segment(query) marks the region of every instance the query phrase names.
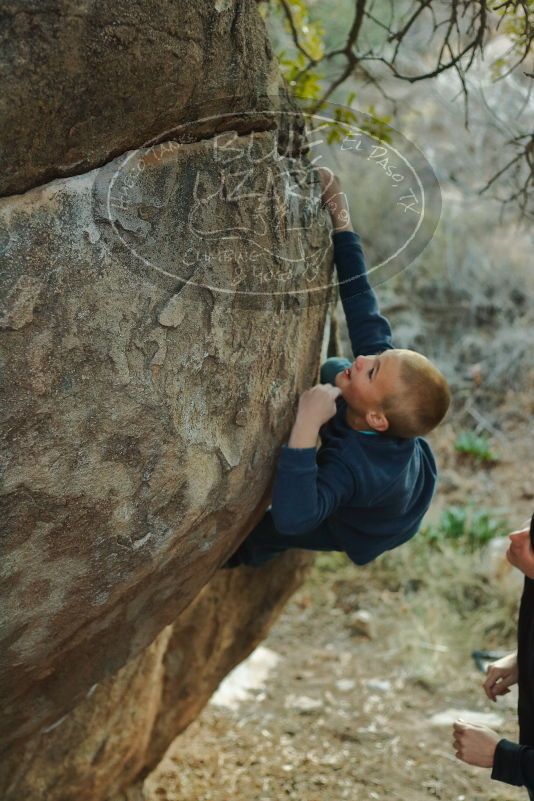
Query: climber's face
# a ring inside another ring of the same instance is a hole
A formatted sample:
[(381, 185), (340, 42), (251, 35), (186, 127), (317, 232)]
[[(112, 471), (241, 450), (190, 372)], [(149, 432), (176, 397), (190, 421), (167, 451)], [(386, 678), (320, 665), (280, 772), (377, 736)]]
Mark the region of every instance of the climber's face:
[(358, 356), (349, 367), (336, 375), (336, 384), (349, 406), (363, 406), (367, 407), (380, 406), (384, 398), (394, 392), (399, 382), (400, 360), (399, 353), (393, 350), (390, 350), (371, 356)]
[(380, 412), (385, 398), (390, 396), (401, 388), (400, 379), (400, 366), (403, 352), (399, 349), (392, 349), (379, 354), (362, 356), (358, 356), (350, 367), (336, 375), (335, 382), (347, 404), (357, 413), (364, 416), (369, 412)]

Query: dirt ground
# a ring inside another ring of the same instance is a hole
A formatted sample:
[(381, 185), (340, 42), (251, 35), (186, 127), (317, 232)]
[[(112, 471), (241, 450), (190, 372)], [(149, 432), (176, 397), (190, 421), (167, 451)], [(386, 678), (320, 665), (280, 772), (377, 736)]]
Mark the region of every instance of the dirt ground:
[[(482, 626), (476, 608), (454, 618), (438, 594), (417, 592), (417, 582), (403, 582), (376, 563), (361, 569), (320, 555), (310, 578), (293, 598), (262, 646), (280, 656), (265, 685), (232, 710), (210, 704), (188, 730), (173, 743), (159, 767), (145, 781), (142, 797), (148, 801), (342, 801), (384, 801), (388, 799), (419, 801), (435, 798), (450, 801), (512, 801), (526, 798), (526, 791), (490, 779), (489, 770), (467, 766), (454, 758), (450, 724), (434, 725), (432, 716), (452, 710), (499, 714), (498, 732), (510, 739), (516, 740), (515, 692), (492, 704), (482, 692), (483, 674), (477, 670), (471, 657), (473, 647), (511, 650), (514, 644), (514, 620), (505, 643)], [(438, 507), (470, 500), (479, 506), (503, 509), (512, 524), (527, 517), (533, 509), (532, 465), (527, 434), (531, 400), (510, 395), (501, 415), (500, 460), (494, 467), (478, 468), (455, 455), (453, 426), (442, 426), (432, 439), (444, 475)], [(510, 570), (514, 618), (522, 584), (521, 576)], [(363, 609), (370, 615), (370, 637), (363, 633), (357, 619)], [(454, 585), (454, 566), (443, 566), (445, 587)]]
[[(486, 708), (479, 691), (480, 675), (467, 668), (461, 687), (444, 687), (438, 692), (396, 667), (394, 652), (387, 648), (386, 625), (381, 625), (377, 642), (354, 637), (347, 628), (341, 609), (306, 608), (306, 596), (302, 594), (289, 607), (266, 644), (283, 657), (267, 688), (256, 700), (246, 702), (234, 713), (209, 706), (184, 738), (178, 739), (157, 772), (147, 784), (148, 798), (182, 801), (227, 801), (233, 799), (318, 801), (322, 799), (402, 799), (406, 801), (432, 798), (466, 800), (486, 799), (499, 800), (524, 798), (521, 791), (490, 781), (486, 770), (467, 767), (456, 760), (449, 743), (449, 727), (431, 727), (428, 716), (446, 708)], [(389, 690), (372, 690), (367, 682), (378, 679), (392, 684)], [(513, 736), (513, 713), (508, 709), (507, 724), (501, 731)], [(306, 711), (302, 698), (317, 701), (317, 706)]]
[[(403, 608), (399, 606), (396, 614), (384, 614), (379, 591), (365, 588), (362, 578), (358, 582), (358, 597), (376, 619), (376, 637), (371, 640), (352, 631), (338, 595), (326, 592), (324, 603), (313, 602), (305, 587), (289, 605), (264, 645), (282, 657), (263, 692), (234, 711), (209, 706), (183, 737), (177, 739), (163, 763), (146, 784), (150, 801), (229, 801), (233, 799), (315, 801), (345, 799), (399, 799), (417, 801), (431, 798), (472, 801), (479, 799), (501, 801), (524, 798), (523, 792), (490, 780), (486, 770), (469, 767), (455, 760), (450, 741), (450, 726), (432, 727), (430, 717), (449, 708), (490, 711), (480, 689), (482, 675), (474, 670), (466, 653), (465, 672), (450, 685), (437, 687), (409, 669), (399, 669), (388, 636), (392, 628), (404, 630), (402, 637), (414, 638), (412, 627), (403, 625)], [(501, 732), (513, 739), (515, 731), (514, 710), (507, 707)], [(419, 643), (424, 656), (425, 646), (432, 649), (432, 643)]]

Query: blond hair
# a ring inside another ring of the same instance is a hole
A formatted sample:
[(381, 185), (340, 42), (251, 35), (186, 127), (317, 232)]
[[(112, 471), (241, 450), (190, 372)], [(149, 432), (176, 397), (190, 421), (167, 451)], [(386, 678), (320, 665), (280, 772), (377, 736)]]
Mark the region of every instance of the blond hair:
[(414, 351), (404, 350), (400, 365), (400, 376), (401, 388), (384, 399), (382, 406), (389, 425), (386, 433), (399, 437), (408, 438), (425, 435), (435, 428), (445, 416), (451, 401), (450, 389), (444, 375), (426, 357)]

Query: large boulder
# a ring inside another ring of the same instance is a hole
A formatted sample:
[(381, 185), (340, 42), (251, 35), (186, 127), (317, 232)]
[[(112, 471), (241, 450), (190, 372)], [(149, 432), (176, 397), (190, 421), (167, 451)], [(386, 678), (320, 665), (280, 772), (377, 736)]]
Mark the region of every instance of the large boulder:
[[(3, 415), (2, 576), (4, 581), (0, 675), (3, 738), (22, 738), (53, 721), (84, 696), (88, 688), (135, 657), (196, 595), (220, 563), (244, 537), (243, 522), (253, 513), (271, 480), (276, 453), (288, 433), (298, 392), (315, 380), (322, 339), (323, 306), (311, 303), (299, 315), (287, 307), (288, 297), (299, 303), (298, 294), (264, 296), (265, 310), (240, 305), (234, 293), (227, 300), (213, 287), (243, 270), (241, 286), (270, 285), (261, 272), (273, 274), (269, 250), (289, 254), (304, 241), (312, 257), (322, 252), (322, 230), (311, 229), (305, 240), (290, 231), (280, 247), (274, 217), (265, 228), (266, 251), (255, 260), (255, 275), (244, 270), (236, 256), (253, 246), (245, 234), (231, 245), (211, 240), (207, 251), (215, 259), (194, 261), (193, 282), (184, 284), (174, 277), (193, 240), (183, 207), (195, 207), (188, 169), (196, 162), (206, 184), (220, 180), (210, 147), (205, 141), (189, 145), (139, 173), (130, 208), (115, 210), (122, 235), (116, 238), (102, 208), (99, 181), (107, 167), (40, 187), (0, 201), (0, 213), (8, 233), (4, 282), (10, 285), (1, 319), (4, 366), (1, 390)], [(245, 214), (245, 203), (222, 204), (219, 213), (213, 204), (201, 214), (199, 225), (230, 225), (229, 216)], [(152, 205), (168, 185), (177, 187), (178, 198), (162, 210)], [(154, 209), (156, 222), (146, 225), (140, 210)], [(270, 150), (273, 133), (260, 134), (260, 147)], [(297, 285), (300, 279), (295, 268), (288, 281)], [(223, 246), (231, 260), (216, 259)], [(250, 137), (238, 137), (243, 148)]]
[[(5, 84), (0, 150), (6, 160), (0, 212), (1, 296), (0, 300), (2, 467), (1, 509), (0, 742), (7, 800), (14, 775), (34, 738), (56, 732), (71, 757), (74, 739), (59, 722), (92, 699), (93, 688), (130, 669), (137, 683), (154, 683), (170, 641), (164, 636), (267, 507), (277, 453), (289, 433), (298, 394), (317, 379), (331, 270), (328, 227), (303, 137), (304, 122), (283, 90), (256, 4), (216, 0), (88, 4), (16, 1), (2, 4), (2, 35), (10, 36), (0, 58)], [(154, 732), (154, 747), (142, 735), (133, 747), (135, 769), (167, 739), (157, 687), (144, 687), (143, 729)], [(197, 700), (186, 707), (197, 710), (229, 663), (222, 658), (205, 678), (199, 659)], [(247, 654), (253, 641), (236, 633), (231, 662)], [(269, 602), (274, 610), (292, 583), (290, 575)], [(234, 604), (231, 582), (225, 604)], [(169, 721), (169, 733), (183, 726)]]

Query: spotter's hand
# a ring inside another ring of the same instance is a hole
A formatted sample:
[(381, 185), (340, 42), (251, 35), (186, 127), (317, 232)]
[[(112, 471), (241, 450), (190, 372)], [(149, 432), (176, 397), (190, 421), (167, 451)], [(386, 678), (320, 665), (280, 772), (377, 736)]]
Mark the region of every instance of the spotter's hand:
[(484, 726), (467, 723), (459, 719), (453, 724), (453, 747), (457, 758), (471, 765), (489, 768), (493, 766), (495, 750), (501, 736)]
[(521, 530), (515, 531), (509, 534), (510, 544), (506, 553), (507, 560), (529, 578), (534, 580), (534, 552), (531, 545), (529, 528), (526, 527)]
[(487, 669), (487, 677), (483, 685), (484, 690), (488, 698), (495, 702), (497, 697), (510, 692), (509, 687), (518, 682), (517, 651), (498, 660), (490, 665)]

